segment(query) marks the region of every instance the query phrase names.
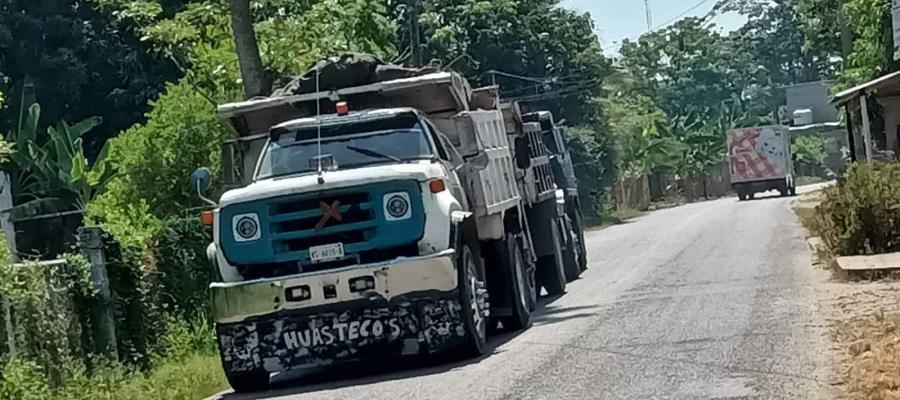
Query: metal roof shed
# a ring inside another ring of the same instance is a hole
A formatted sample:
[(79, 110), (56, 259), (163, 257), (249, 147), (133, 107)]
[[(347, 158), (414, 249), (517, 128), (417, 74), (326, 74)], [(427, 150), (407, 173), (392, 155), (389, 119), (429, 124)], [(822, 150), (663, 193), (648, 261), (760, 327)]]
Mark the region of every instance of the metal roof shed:
[[(896, 154), (900, 153), (900, 106), (900, 70), (838, 93), (832, 98), (831, 103), (837, 107), (843, 107), (845, 111), (851, 157), (852, 161), (864, 160), (868, 161), (876, 158), (876, 153), (883, 158), (889, 158), (896, 161)], [(874, 133), (877, 137), (877, 142), (873, 137), (873, 125), (870, 112), (872, 98), (882, 107), (883, 129)], [(854, 118), (857, 111), (860, 118)], [(859, 129), (855, 128), (859, 121)]]

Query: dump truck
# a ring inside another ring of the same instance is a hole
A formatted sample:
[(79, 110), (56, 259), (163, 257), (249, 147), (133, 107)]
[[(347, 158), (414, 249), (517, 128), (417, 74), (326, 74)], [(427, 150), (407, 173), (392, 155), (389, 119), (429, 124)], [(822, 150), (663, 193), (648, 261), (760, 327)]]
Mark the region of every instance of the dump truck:
[(773, 190), (777, 190), (781, 196), (796, 195), (796, 189), (794, 178), (793, 160), (789, 127), (781, 126), (764, 126), (758, 127), (735, 129), (728, 132), (727, 137), (727, 144), (731, 184), (741, 201), (753, 199), (757, 193)]
[[(208, 249), (214, 278), (210, 288), (220, 354), (227, 379), (236, 391), (252, 391), (268, 386), (270, 374), (372, 358), (454, 351), (471, 355), (484, 354), (487, 333), (494, 328), (521, 329), (529, 327), (538, 296), (537, 252), (531, 235), (548, 227), (531, 227), (529, 203), (521, 191), (536, 155), (523, 135), (524, 125), (509, 124), (497, 99), (485, 101), (485, 91), (473, 90), (464, 78), (453, 72), (405, 69), (381, 63), (342, 58), (326, 61), (271, 97), (220, 106), (217, 114), (235, 132), (235, 138), (223, 144), (223, 175), (230, 190), (222, 194), (210, 216), (215, 239)], [(544, 196), (551, 191), (558, 214), (554, 223), (560, 233), (565, 229), (565, 196), (544, 176), (546, 187), (533, 194)], [(561, 280), (553, 283), (558, 294), (566, 289), (564, 261), (552, 264)], [(556, 246), (554, 257), (561, 261), (564, 246)], [(540, 127), (533, 124), (528, 130), (536, 135)]]
[[(538, 111), (523, 115), (523, 120), (532, 126), (531, 131), (539, 130), (539, 135), (535, 134), (535, 139), (540, 138), (543, 146), (542, 150), (548, 157), (549, 165), (557, 191), (557, 201), (562, 207), (559, 216), (559, 236), (561, 240), (564, 267), (567, 280), (571, 281), (578, 278), (587, 267), (587, 256), (584, 235), (584, 227), (577, 179), (572, 158), (567, 149), (564, 134), (564, 128), (557, 125), (551, 112), (547, 111)], [(541, 241), (538, 237), (534, 241)]]

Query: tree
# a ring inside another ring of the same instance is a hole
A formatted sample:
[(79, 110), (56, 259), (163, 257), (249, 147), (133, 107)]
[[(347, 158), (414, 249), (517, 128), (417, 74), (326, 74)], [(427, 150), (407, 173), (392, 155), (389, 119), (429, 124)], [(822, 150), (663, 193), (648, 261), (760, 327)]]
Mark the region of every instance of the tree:
[(17, 105), (0, 113), (0, 130), (9, 131), (17, 119), (23, 93), (23, 86), (29, 84), (37, 98), (45, 99), (42, 109), (45, 121), (78, 121), (95, 116), (103, 117), (105, 124), (88, 133), (84, 139), (87, 154), (92, 158), (97, 155), (106, 139), (142, 119), (148, 100), (156, 96), (165, 81), (177, 78), (177, 72), (170, 63), (153, 58), (138, 38), (122, 33), (124, 26), (97, 12), (85, 2), (74, 0), (44, 1), (6, 0), (0, 8), (0, 89), (8, 95), (11, 104)]
[[(765, 70), (766, 81), (758, 83), (771, 87), (807, 82), (833, 77), (837, 66), (834, 60), (833, 46), (806, 41), (803, 20), (797, 10), (801, 0), (721, 0), (714, 8), (713, 13), (734, 12), (747, 16), (748, 22), (731, 35), (735, 44), (751, 56)], [(835, 31), (839, 38), (840, 30)]]
[[(603, 54), (589, 14), (581, 14), (559, 7), (556, 0), (500, 0), (491, 2), (475, 0), (426, 0), (421, 2), (422, 12), (419, 17), (424, 57), (440, 65), (453, 68), (468, 77), (474, 85), (500, 84), (504, 97), (521, 100), (532, 109), (546, 109), (575, 125), (580, 125), (600, 122), (602, 118), (594, 98), (602, 95), (602, 79), (611, 72), (610, 62)], [(398, 48), (408, 47), (406, 25), (399, 25), (404, 27), (399, 36)], [(398, 19), (403, 20), (402, 11), (405, 7), (397, 7)], [(490, 74), (498, 70), (503, 74)]]
[(853, 50), (848, 57), (846, 65), (841, 78), (840, 87), (849, 87), (873, 79), (882, 74), (896, 69), (897, 65), (893, 60), (893, 51), (891, 5), (891, 0), (848, 0), (844, 6), (844, 11), (854, 36), (853, 45)]
[(630, 72), (634, 79), (633, 92), (639, 95), (652, 98), (655, 104), (668, 116), (694, 114), (699, 117), (715, 115), (724, 104), (739, 101), (741, 96), (756, 76), (757, 70), (749, 55), (736, 46), (733, 41), (714, 32), (700, 18), (686, 18), (665, 29), (646, 34), (635, 41), (626, 40), (620, 51), (619, 67)]
[(391, 13), (400, 28), (395, 47), (402, 49), (400, 60), (408, 60), (414, 49), (433, 65), (455, 70), (466, 76), (474, 86), (499, 85), (502, 96), (507, 100), (519, 100), (525, 111), (547, 110), (576, 129), (568, 129), (567, 139), (573, 153), (582, 192), (594, 198), (583, 203), (589, 207), (598, 206), (604, 190), (612, 184), (614, 169), (607, 124), (597, 99), (603, 95), (603, 80), (611, 71), (611, 61), (604, 56), (590, 15), (578, 13), (558, 6), (558, 0), (422, 0), (416, 9), (409, 8), (408, 2), (392, 2)]
[[(135, 125), (111, 142), (108, 158), (119, 173), (108, 185), (108, 190), (89, 206), (89, 216), (93, 221), (106, 223), (115, 235), (146, 238), (161, 225), (161, 220), (178, 215), (186, 208), (202, 205), (187, 183), (191, 171), (203, 165), (218, 171), (221, 141), (230, 134), (217, 119), (214, 105), (244, 99), (244, 93), (234, 39), (230, 27), (230, 10), (220, 1), (199, 1), (169, 11), (157, 0), (102, 0), (103, 10), (132, 26), (135, 33), (151, 43), (157, 54), (173, 60), (184, 72), (184, 78), (167, 85), (164, 93), (150, 104), (145, 123)], [(285, 0), (272, 0), (254, 9), (256, 30), (264, 64), (286, 83), (292, 75), (304, 72), (312, 62), (333, 52), (352, 51), (370, 51), (382, 56), (394, 53), (392, 42), (395, 28), (385, 16), (385, 7), (374, 0), (355, 0), (351, 1), (323, 0), (312, 5)]]
[(235, 44), (245, 91), (245, 98), (250, 98), (269, 95), (271, 89), (271, 83), (263, 64), (260, 54), (250, 10), (250, 0), (230, 0), (231, 21)]
[(826, 156), (824, 139), (815, 133), (810, 135), (803, 135), (796, 138), (793, 144), (793, 153), (799, 170), (798, 173), (802, 175), (813, 176), (815, 173), (815, 169), (822, 166)]
[(842, 68), (836, 90), (847, 88), (875, 78), (885, 73), (896, 70), (900, 65), (893, 60), (894, 46), (892, 34), (891, 0), (798, 0), (797, 11), (804, 23), (808, 46), (815, 44), (825, 53), (844, 55)]
[(819, 58), (845, 61), (845, 57), (852, 51), (852, 36), (842, 8), (846, 0), (798, 0), (796, 10), (803, 29), (805, 49)]

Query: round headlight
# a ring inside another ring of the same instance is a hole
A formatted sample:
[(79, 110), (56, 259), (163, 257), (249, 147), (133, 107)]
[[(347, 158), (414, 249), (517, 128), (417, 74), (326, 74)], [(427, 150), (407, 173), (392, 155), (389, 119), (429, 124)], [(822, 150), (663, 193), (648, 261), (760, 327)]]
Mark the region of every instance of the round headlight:
[(259, 239), (260, 235), (258, 215), (254, 214), (246, 214), (242, 215), (234, 216), (233, 227), (236, 241), (249, 241)]
[(407, 213), (409, 208), (409, 204), (407, 200), (400, 196), (393, 196), (389, 201), (387, 207), (389, 213), (392, 217), (399, 218), (403, 217)]
[(386, 218), (388, 221), (399, 220), (409, 218), (411, 215), (409, 195), (403, 191), (398, 193), (392, 193), (385, 196), (384, 202), (384, 206)]

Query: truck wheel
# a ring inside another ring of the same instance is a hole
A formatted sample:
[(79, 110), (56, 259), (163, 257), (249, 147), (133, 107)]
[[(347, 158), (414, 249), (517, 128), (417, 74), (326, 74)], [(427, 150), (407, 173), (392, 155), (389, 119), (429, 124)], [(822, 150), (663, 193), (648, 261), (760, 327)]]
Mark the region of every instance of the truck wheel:
[(250, 372), (236, 373), (228, 373), (226, 370), (226, 376), (227, 380), (234, 391), (239, 393), (250, 392), (256, 392), (265, 390), (269, 387), (270, 381), (270, 376), (269, 372), (263, 369)]
[(579, 238), (580, 248), (580, 271), (583, 272), (587, 269), (588, 262), (587, 261), (587, 251), (586, 249), (587, 245), (585, 240), (583, 220), (580, 210), (575, 210), (575, 225), (574, 227), (577, 233), (577, 237)]
[(567, 282), (571, 282), (579, 278), (582, 270), (581, 267), (582, 263), (581, 258), (582, 253), (580, 239), (570, 218), (566, 215), (565, 220), (565, 224), (567, 231), (565, 237), (565, 250), (563, 254), (564, 264), (564, 269)]
[(485, 350), (486, 336), (488, 323), (485, 313), (487, 306), (485, 295), (487, 291), (470, 244), (465, 242), (461, 247), (458, 263), (459, 289), (460, 301), (462, 308), (462, 316), (466, 331), (467, 341), (463, 348), (465, 355), (478, 356), (484, 354)]
[(512, 316), (501, 319), (504, 328), (513, 330), (526, 329), (532, 325), (531, 312), (535, 307), (537, 292), (534, 268), (526, 260), (522, 244), (515, 235), (508, 233), (505, 242), (507, 251), (502, 256), (508, 263), (511, 281), (510, 303), (512, 307)]
[(560, 245), (560, 239), (559, 228), (554, 220), (551, 224), (551, 232), (553, 244), (555, 249), (553, 254), (543, 256), (538, 259), (538, 270), (541, 284), (547, 291), (549, 295), (561, 295), (565, 293), (566, 283), (565, 269), (562, 254), (562, 249)]

